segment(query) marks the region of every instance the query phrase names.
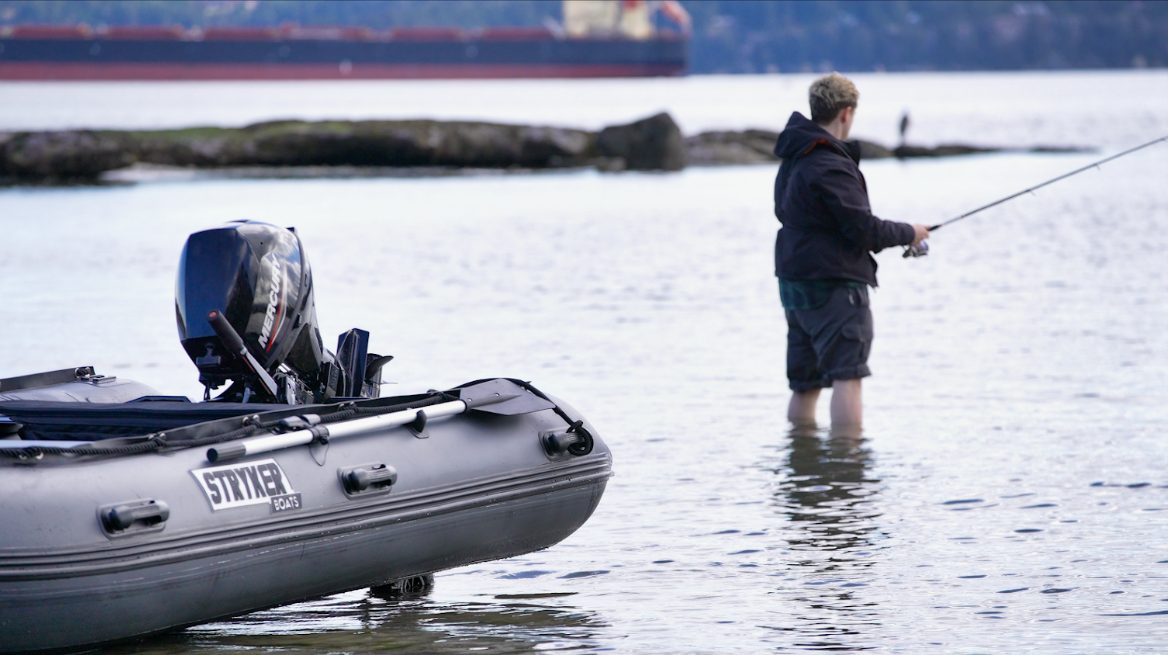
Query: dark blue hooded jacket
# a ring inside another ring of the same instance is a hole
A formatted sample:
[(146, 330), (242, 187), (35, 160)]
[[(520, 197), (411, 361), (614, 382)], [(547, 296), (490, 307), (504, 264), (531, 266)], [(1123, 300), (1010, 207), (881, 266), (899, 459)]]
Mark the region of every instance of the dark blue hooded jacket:
[(876, 286), (876, 262), (870, 253), (898, 245), (910, 245), (915, 235), (911, 224), (882, 220), (871, 213), (865, 180), (858, 167), (860, 156), (858, 144), (842, 142), (800, 113), (794, 112), (778, 138), (774, 153), (782, 160), (776, 180), (774, 192), (775, 214), (781, 224), (775, 244), (775, 271), (777, 276), (786, 280), (848, 280)]

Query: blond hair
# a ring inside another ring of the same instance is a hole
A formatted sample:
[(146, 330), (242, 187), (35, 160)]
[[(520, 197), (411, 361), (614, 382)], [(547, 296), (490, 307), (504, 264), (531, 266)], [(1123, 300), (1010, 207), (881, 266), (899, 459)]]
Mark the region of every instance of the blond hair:
[(846, 107), (856, 107), (858, 103), (859, 93), (853, 82), (839, 73), (834, 72), (815, 81), (809, 87), (809, 101), (811, 113), (811, 119), (817, 124), (826, 125), (836, 118), (841, 110)]

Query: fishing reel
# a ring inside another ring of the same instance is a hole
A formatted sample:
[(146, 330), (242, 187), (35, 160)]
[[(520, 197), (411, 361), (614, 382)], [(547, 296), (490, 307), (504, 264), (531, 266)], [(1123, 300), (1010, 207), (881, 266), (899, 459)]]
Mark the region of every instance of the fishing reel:
[(906, 247), (902, 257), (909, 258), (923, 257), (928, 255), (929, 249), (928, 242), (924, 240), (915, 245), (910, 245)]

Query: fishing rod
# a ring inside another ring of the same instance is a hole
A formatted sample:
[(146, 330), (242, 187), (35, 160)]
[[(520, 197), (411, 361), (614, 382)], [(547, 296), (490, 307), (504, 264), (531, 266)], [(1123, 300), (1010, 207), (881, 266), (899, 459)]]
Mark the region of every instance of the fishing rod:
[[(1037, 190), (1041, 188), (1084, 172), (1156, 144), (1168, 141), (1168, 135), (1165, 135), (1069, 172), (1063, 174), (994, 201), (955, 217), (946, 220), (927, 228), (930, 233), (950, 224), (957, 222), (986, 210)], [(927, 255), (928, 248), (923, 241), (920, 245), (907, 247), (903, 257), (917, 257)]]

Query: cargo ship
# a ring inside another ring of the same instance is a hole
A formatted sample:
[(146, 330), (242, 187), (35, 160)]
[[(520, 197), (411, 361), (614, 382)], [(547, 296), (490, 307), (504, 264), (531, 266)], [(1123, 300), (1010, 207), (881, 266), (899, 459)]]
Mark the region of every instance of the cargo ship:
[(666, 76), (684, 75), (688, 61), (689, 17), (677, 2), (642, 0), (564, 0), (562, 21), (539, 27), (463, 29), (445, 27), (373, 29), (362, 27), (318, 27), (290, 25), (275, 27), (92, 26), (84, 25), (13, 25), (0, 27), (0, 80), (230, 80), (552, 78)]

